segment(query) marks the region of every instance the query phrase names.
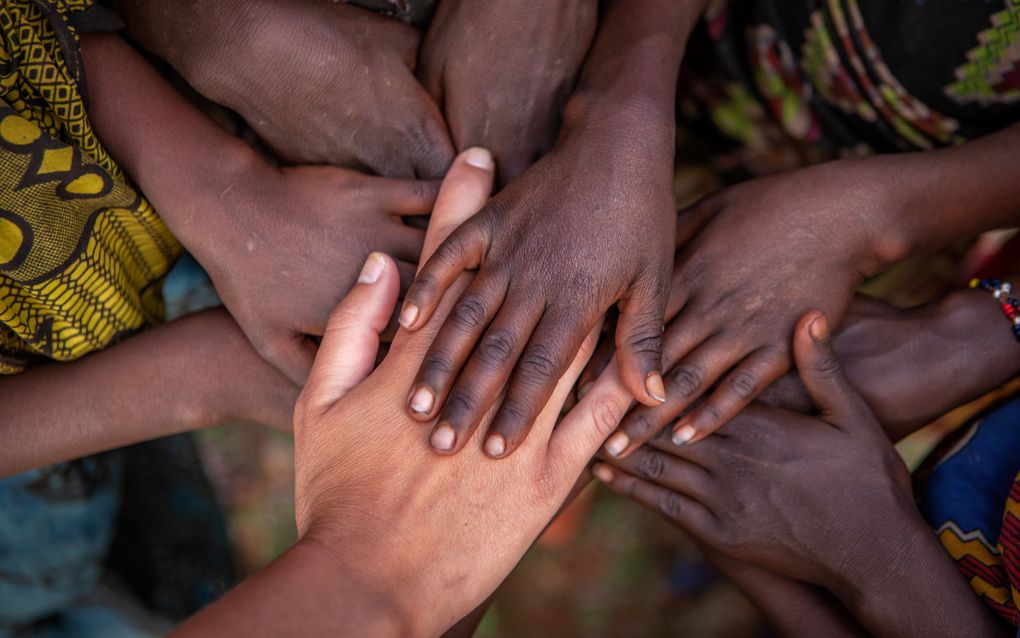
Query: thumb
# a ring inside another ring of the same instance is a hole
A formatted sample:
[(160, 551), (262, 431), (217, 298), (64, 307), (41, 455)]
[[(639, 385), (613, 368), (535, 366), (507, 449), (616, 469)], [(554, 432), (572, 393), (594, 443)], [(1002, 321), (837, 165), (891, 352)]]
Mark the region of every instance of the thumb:
[(305, 388), (303, 398), (311, 409), (326, 410), (367, 377), (373, 370), (380, 342), (379, 335), (386, 329), (398, 297), (400, 284), (397, 266), (389, 256), (374, 251), (368, 257), (359, 275), (357, 284), (332, 312)]
[(833, 348), (828, 322), (824, 314), (818, 311), (811, 311), (804, 315), (798, 323), (794, 338), (794, 359), (801, 379), (809, 395), (819, 410), (823, 419), (842, 430), (851, 431), (874, 422), (874, 418), (861, 397), (852, 387)]
[(662, 343), (665, 308), (668, 297), (668, 284), (658, 283), (654, 277), (647, 277), (635, 285), (633, 290), (619, 304), (620, 311), (616, 334), (617, 358), (621, 377), (626, 387), (638, 401), (653, 408), (666, 402), (665, 389), (661, 373), (662, 361)]

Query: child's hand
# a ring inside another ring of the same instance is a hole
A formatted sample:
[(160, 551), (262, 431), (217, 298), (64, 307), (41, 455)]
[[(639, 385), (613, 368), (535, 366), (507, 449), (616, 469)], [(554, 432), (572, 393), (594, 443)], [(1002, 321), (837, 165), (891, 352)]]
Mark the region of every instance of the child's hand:
[(399, 21), (348, 5), (314, 0), (248, 0), (238, 3), (218, 3), (213, 0), (168, 3), (151, 0), (119, 0), (133, 36), (169, 62), (202, 94), (237, 111), (283, 159), (292, 164), (332, 164), (392, 177), (441, 178), (453, 156), (453, 149), (439, 109), (414, 76), (419, 37), (415, 29)]
[(484, 146), (495, 155), (500, 185), (506, 185), (553, 145), (559, 130), (564, 102), (573, 87), (595, 31), (598, 11), (597, 3), (586, 0), (504, 0), (497, 2), (470, 0), (442, 0), (422, 45), (419, 77), (437, 104), (441, 104), (456, 148)]
[(905, 538), (925, 527), (913, 502), (909, 473), (859, 394), (852, 389), (832, 348), (825, 317), (814, 311), (800, 320), (794, 340), (794, 355), (804, 386), (821, 411), (820, 419), (757, 404), (750, 406), (717, 434), (694, 444), (677, 446), (662, 434), (624, 460), (606, 456), (606, 465), (597, 465), (594, 473), (613, 490), (629, 496), (680, 525), (702, 543), (726, 555), (834, 591), (845, 591), (845, 579), (868, 569), (880, 555), (863, 538)]
[[(501, 404), (489, 429), (486, 450), (495, 458), (511, 454), (521, 442), (588, 333), (615, 303), (620, 309), (617, 337), (625, 384), (632, 394), (648, 404), (661, 403), (660, 348), (676, 220), (671, 161), (659, 147), (647, 148), (646, 141), (665, 134), (651, 122), (643, 122), (637, 143), (627, 129), (613, 140), (583, 131), (563, 136), (557, 146), (491, 200), (485, 208), (461, 226), (435, 251), (407, 292), (400, 324), (415, 330), (428, 322), (445, 291), (465, 270), (478, 269), (476, 278), (464, 292), (435, 338), (409, 392), (409, 413), (425, 422), (439, 417), (433, 431), (433, 446), (438, 452), (457, 453), (493, 405)], [(616, 130), (607, 122), (604, 130)]]
[(425, 232), (403, 224), (399, 216), (425, 214), (431, 209), (438, 183), (386, 179), (330, 167), (301, 167), (279, 171), (263, 167), (254, 170), (231, 198), (234, 210), (221, 216), (214, 232), (189, 246), (209, 273), (223, 302), (259, 352), (295, 382), (304, 382), (317, 348), (309, 336), (322, 336), (330, 311), (354, 283), (362, 263), (372, 250), (393, 254), (406, 281), (412, 277)]

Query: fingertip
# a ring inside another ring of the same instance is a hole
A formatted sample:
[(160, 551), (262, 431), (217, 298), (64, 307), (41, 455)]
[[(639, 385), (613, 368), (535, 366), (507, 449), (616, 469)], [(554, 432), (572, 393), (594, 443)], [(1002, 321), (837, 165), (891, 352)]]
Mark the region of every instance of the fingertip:
[(654, 370), (646, 375), (644, 385), (646, 391), (650, 398), (660, 405), (666, 402), (666, 392), (662, 376), (658, 370)]
[(417, 320), (420, 315), (420, 310), (417, 304), (407, 301), (402, 308), (398, 320), (399, 325), (408, 330), (414, 330)]
[(494, 171), (495, 166), (494, 159), (491, 153), (488, 149), (481, 147), (472, 147), (461, 153), (460, 158), (467, 164), (473, 167), (489, 172)]
[(592, 474), (601, 482), (607, 484), (611, 484), (615, 478), (615, 474), (609, 466), (603, 463), (596, 463), (592, 469)]
[(456, 431), (446, 422), (438, 424), (434, 429), (430, 437), (430, 444), (433, 449), (438, 452), (447, 454), (452, 452), (456, 443)]

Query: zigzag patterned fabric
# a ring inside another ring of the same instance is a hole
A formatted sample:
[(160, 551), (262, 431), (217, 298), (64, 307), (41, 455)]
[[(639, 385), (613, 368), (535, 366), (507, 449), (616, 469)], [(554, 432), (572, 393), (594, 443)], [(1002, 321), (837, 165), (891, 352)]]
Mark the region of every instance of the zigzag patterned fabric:
[(18, 372), (37, 359), (73, 360), (163, 320), (161, 282), (182, 248), (146, 200), (133, 189), (95, 135), (87, 116), (78, 35), (70, 19), (91, 9), (93, 0), (5, 0), (0, 7), (0, 374)]
[(966, 428), (936, 452), (933, 461), (937, 463), (925, 483), (920, 504), (923, 513), (938, 535), (939, 539), (977, 595), (998, 614), (1014, 626), (1020, 625), (1020, 426), (1020, 399), (1014, 399)]

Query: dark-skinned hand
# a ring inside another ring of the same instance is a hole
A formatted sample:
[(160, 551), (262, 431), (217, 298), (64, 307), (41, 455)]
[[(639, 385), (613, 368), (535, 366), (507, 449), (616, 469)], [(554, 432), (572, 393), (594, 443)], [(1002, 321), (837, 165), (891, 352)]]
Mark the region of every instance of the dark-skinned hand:
[(790, 369), (789, 341), (798, 318), (811, 309), (821, 309), (836, 327), (842, 320), (863, 274), (877, 270), (878, 233), (889, 213), (885, 189), (869, 188), (872, 170), (867, 163), (835, 162), (744, 183), (705, 199), (680, 215), (677, 233), (678, 246), (667, 317), (671, 318), (662, 341), (666, 400), (662, 406), (636, 408), (623, 420), (608, 449), (623, 456), (681, 416), (699, 399), (704, 400), (672, 427), (677, 442), (695, 442), (719, 428)]
[[(1019, 348), (1007, 330), (996, 331), (988, 327), (1001, 323), (1001, 311), (985, 291), (959, 290), (935, 303), (907, 309), (901, 309), (863, 295), (856, 295), (833, 342), (848, 377), (861, 394), (892, 440), (896, 441), (952, 410), (1008, 381), (1016, 372), (1016, 358)], [(763, 403), (808, 414), (814, 407), (796, 372), (789, 372), (768, 386), (758, 397)], [(579, 396), (583, 395), (612, 360), (612, 341), (603, 338), (579, 383)], [(639, 405), (632, 412), (642, 412)]]
[(593, 473), (613, 490), (625, 494), (670, 518), (706, 545), (729, 556), (799, 580), (830, 588), (851, 565), (845, 564), (871, 524), (879, 525), (874, 530), (890, 529), (890, 522), (918, 517), (908, 471), (861, 397), (850, 385), (831, 346), (826, 318), (814, 311), (801, 320), (794, 338), (797, 367), (805, 387), (821, 413), (818, 418), (755, 403), (713, 436), (692, 445), (676, 446), (667, 436), (659, 436), (624, 460), (602, 455), (607, 464), (596, 465)]
[(317, 350), (312, 336), (321, 336), (333, 307), (353, 285), (366, 255), (377, 250), (394, 256), (406, 283), (412, 278), (425, 231), (402, 224), (401, 216), (429, 213), (439, 185), (435, 182), (392, 180), (332, 167), (301, 167), (278, 170), (260, 164), (238, 188), (233, 210), (211, 234), (219, 238), (192, 245), (196, 256), (209, 273), (221, 299), (260, 354), (298, 383), (304, 382)]
[(793, 353), (801, 379), (820, 415), (813, 417), (755, 403), (716, 433), (693, 445), (677, 445), (661, 434), (623, 460), (603, 453), (605, 463), (594, 466), (593, 473), (614, 491), (630, 497), (679, 525), (699, 542), (726, 556), (832, 592), (870, 634), (882, 637), (984, 635), (1006, 635), (988, 608), (977, 599), (918, 511), (913, 499), (909, 473), (861, 396), (851, 386), (832, 347), (825, 315), (813, 310), (800, 319), (795, 331)]
[(641, 400), (655, 405), (661, 401), (660, 348), (676, 217), (671, 162), (665, 151), (648, 156), (645, 134), (658, 141), (669, 132), (652, 125), (642, 134), (632, 129), (616, 133), (612, 122), (606, 122), (598, 137), (582, 130), (567, 132), (555, 147), (456, 231), (437, 249), (409, 288), (401, 314), (401, 325), (413, 330), (428, 322), (443, 294), (463, 270), (478, 269), (477, 276), (461, 296), (436, 337), (409, 392), (408, 409), (414, 417), (425, 422), (437, 418), (430, 442), (438, 452), (457, 452), (492, 406), (500, 404), (484, 447), (491, 457), (507, 456), (517, 448), (584, 339), (613, 304), (620, 308), (617, 336), (622, 377), (628, 390)]
[[(248, 2), (215, 4), (212, 0), (191, 0), (176, 6), (152, 0), (120, 0), (132, 34), (170, 62), (202, 94), (237, 111), (287, 164), (330, 164), (392, 177), (441, 178), (453, 157), (453, 149), (441, 112), (414, 75), (420, 36), (414, 28), (395, 19), (345, 4), (311, 0), (253, 0)], [(195, 25), (195, 11), (203, 14), (200, 23)]]
[(558, 132), (564, 103), (574, 83), (594, 35), (598, 11), (597, 4), (588, 0), (512, 0), (497, 2), (482, 0), (442, 0), (422, 44), (418, 74), (432, 98), (441, 106), (456, 149), (480, 146), (488, 148), (496, 158), (500, 185), (506, 185), (552, 146)]

